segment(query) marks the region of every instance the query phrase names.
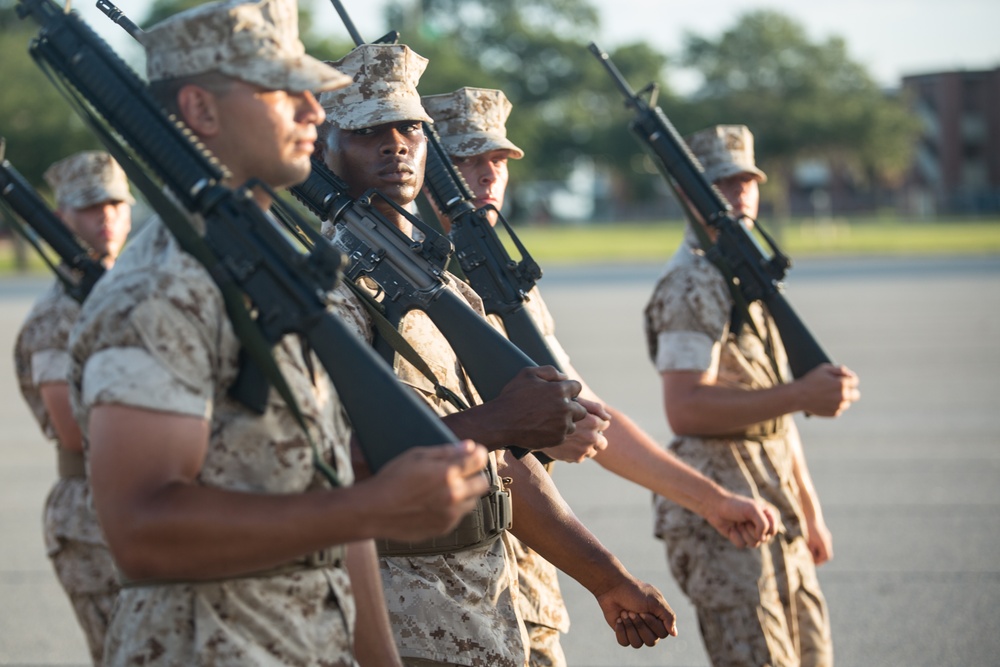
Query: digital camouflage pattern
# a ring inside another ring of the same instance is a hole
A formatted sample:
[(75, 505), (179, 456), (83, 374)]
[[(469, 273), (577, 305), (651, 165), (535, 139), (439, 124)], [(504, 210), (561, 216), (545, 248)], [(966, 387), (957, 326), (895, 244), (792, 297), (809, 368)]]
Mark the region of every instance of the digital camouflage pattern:
[[(511, 534), (511, 543), (517, 567), (518, 585), (518, 610), (527, 628), (530, 646), (530, 667), (559, 667), (565, 665), (565, 658), (560, 643), (560, 633), (569, 632), (570, 618), (560, 591), (557, 568)], [(547, 344), (562, 367), (569, 367), (569, 357), (555, 336), (555, 322), (536, 285), (528, 294), (524, 307), (546, 340)], [(504, 330), (502, 320), (497, 316), (491, 315), (487, 318), (500, 330)]]
[[(666, 542), (669, 564), (677, 582), (696, 607), (706, 646), (715, 665), (799, 665), (795, 645), (816, 658), (801, 665), (828, 666), (832, 650), (829, 641), (829, 622), (813, 564), (802, 535), (802, 512), (793, 469), (792, 439), (799, 437), (790, 416), (748, 427), (745, 432), (719, 437), (677, 436), (669, 449), (691, 467), (733, 492), (770, 502), (780, 517), (778, 538), (758, 549), (737, 549), (700, 517), (663, 497), (655, 496), (655, 534)], [(751, 304), (751, 314), (764, 340), (758, 339), (746, 325), (737, 332), (730, 331), (732, 301), (723, 277), (701, 252), (691, 230), (687, 230), (685, 240), (667, 266), (646, 309), (646, 330), (651, 356), (658, 371), (717, 371), (719, 385), (751, 390), (769, 388), (780, 381), (767, 354), (771, 350), (779, 368), (786, 368), (786, 357), (774, 324), (758, 303)]]
[[(313, 467), (311, 446), (282, 399), (271, 389), (264, 415), (257, 415), (227, 395), (238, 372), (239, 344), (227, 316), (221, 294), (203, 266), (182, 251), (160, 221), (147, 224), (92, 293), (71, 337), (71, 394), (79, 423), (85, 428), (94, 405), (115, 404), (207, 419), (211, 422), (209, 446), (197, 482), (202, 485), (252, 493), (303, 493), (327, 485)], [(339, 562), (330, 567), (298, 569), (289, 573), (197, 583), (152, 584), (123, 588), (109, 631), (105, 660), (114, 665), (235, 665), (266, 664), (351, 666), (355, 605), (346, 568)], [(346, 485), (353, 481), (348, 445), (349, 429), (338, 398), (317, 357), (294, 335), (287, 335), (272, 351), (301, 409), (314, 441)]]
[(270, 89), (297, 92), (330, 90), (350, 84), (350, 79), (328, 65), (306, 54), (299, 37), (297, 0), (260, 0), (254, 3), (243, 0), (226, 0), (202, 5), (167, 18), (144, 32), (141, 38), (147, 56), (147, 79), (152, 82), (217, 72)]
[(494, 150), (509, 150), (511, 159), (522, 159), (524, 152), (507, 138), (506, 122), (513, 106), (501, 90), (465, 87), (451, 93), (438, 95), (424, 96), (422, 100), (424, 108), (433, 119), (443, 147), (450, 156), (464, 158), (475, 156)]
[[(101, 664), (103, 645), (108, 622), (119, 587), (116, 573), (91, 504), (90, 488), (86, 477), (75, 476), (59, 478), (47, 497), (43, 514), (43, 526), (45, 545), (60, 583), (70, 600), (79, 624), (83, 630), (94, 665)], [(36, 301), (22, 327), (15, 343), (14, 357), (16, 374), (21, 392), (45, 436), (55, 444), (56, 435), (40, 394), (40, 386), (49, 383), (66, 383), (69, 369), (68, 341), (70, 330), (80, 311), (79, 303), (67, 294), (62, 283), (58, 281)]]
[(703, 167), (707, 180), (713, 183), (721, 179), (741, 173), (749, 173), (754, 175), (761, 184), (767, 181), (766, 174), (756, 166), (754, 152), (754, 137), (745, 125), (717, 125), (691, 135), (686, 142)]
[(126, 174), (119, 164), (107, 153), (100, 151), (85, 151), (73, 155), (55, 163), (47, 169), (43, 176), (53, 191), (59, 207), (80, 209), (104, 202), (126, 202), (130, 205), (136, 203), (130, 192)]
[(327, 121), (343, 130), (356, 130), (392, 122), (407, 121), (433, 122), (422, 107), (417, 85), (429, 61), (403, 44), (364, 44), (354, 49), (343, 58), (330, 64), (354, 80), (349, 86), (321, 94), (318, 99), (326, 112)]
[[(452, 665), (483, 667), (523, 667), (527, 658), (527, 636), (517, 610), (517, 590), (509, 534), (505, 532), (500, 538), (488, 544), (456, 553), (416, 557), (396, 556), (379, 558), (387, 606), (395, 640), (404, 659), (430, 660)], [(400, 332), (428, 364), (441, 384), (460, 395), (472, 406), (480, 401), (451, 348), (424, 312), (412, 311), (401, 320)], [(436, 396), (432, 385), (418, 370), (397, 355), (394, 368), (401, 381), (415, 388), (438, 415), (445, 416), (458, 410), (452, 404)], [(373, 341), (374, 325), (361, 302), (344, 286), (335, 289), (345, 301), (345, 319), (366, 341)], [(449, 286), (483, 315), (481, 299), (466, 285), (449, 274)], [(375, 285), (362, 279), (361, 285), (376, 295)]]

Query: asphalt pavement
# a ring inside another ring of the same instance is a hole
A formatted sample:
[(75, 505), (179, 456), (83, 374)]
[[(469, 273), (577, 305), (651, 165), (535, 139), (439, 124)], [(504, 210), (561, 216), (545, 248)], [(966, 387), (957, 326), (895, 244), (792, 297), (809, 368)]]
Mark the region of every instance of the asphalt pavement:
[[(835, 558), (818, 572), (831, 612), (837, 664), (843, 667), (990, 666), (1000, 664), (1000, 306), (1000, 258), (812, 260), (799, 262), (788, 278), (787, 297), (836, 363), (848, 365), (861, 376), (862, 400), (838, 420), (798, 419), (807, 458), (834, 540)], [(9, 278), (0, 283), (0, 363), (0, 665), (87, 665), (85, 643), (44, 553), (40, 525), (42, 504), (55, 476), (55, 460), (17, 391), (10, 355), (19, 325), (45, 280)], [(661, 543), (652, 536), (650, 494), (591, 463), (556, 466), (555, 480), (575, 512), (636, 576), (659, 587), (678, 614), (679, 636), (639, 650), (618, 647), (592, 596), (572, 579), (560, 579), (573, 622), (564, 644), (570, 666), (607, 667), (630, 665), (708, 666), (691, 607), (668, 574)], [(659, 272), (658, 265), (549, 267), (540, 285), (556, 320), (559, 338), (588, 383), (608, 402), (629, 415), (663, 444), (669, 440), (657, 376), (646, 357), (641, 312)]]

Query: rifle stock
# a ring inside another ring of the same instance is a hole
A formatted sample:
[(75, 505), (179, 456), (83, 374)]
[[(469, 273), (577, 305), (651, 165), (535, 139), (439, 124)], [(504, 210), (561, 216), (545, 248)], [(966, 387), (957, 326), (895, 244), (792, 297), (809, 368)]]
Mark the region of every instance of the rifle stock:
[[(120, 162), (186, 250), (203, 262), (226, 296), (237, 285), (235, 301), (243, 303), (239, 291), (249, 297), (257, 311), (256, 333), (269, 346), (291, 331), (302, 334), (317, 353), (337, 389), (371, 468), (375, 470), (409, 447), (456, 441), (455, 437), (428, 407), (398, 381), (390, 369), (329, 310), (328, 291), (337, 279), (341, 257), (327, 244), (317, 244), (307, 256), (295, 249), (251, 197), (247, 185), (235, 191), (221, 185), (225, 169), (177, 121), (167, 116), (145, 85), (75, 13), (63, 11), (50, 0), (19, 0), (18, 15), (34, 19), (42, 28), (29, 49), (33, 57)], [(245, 350), (255, 355), (256, 337), (247, 332), (239, 334)], [(189, 212), (201, 216), (206, 224), (203, 239), (190, 223)], [(274, 363), (269, 353), (252, 357), (262, 368)], [(177, 200), (164, 196), (162, 189), (168, 189)], [(102, 122), (115, 130), (103, 130)]]
[(633, 91), (607, 54), (592, 42), (589, 48), (605, 68), (626, 100), (626, 106), (635, 113), (630, 123), (630, 130), (655, 161), (670, 185), (687, 199), (679, 198), (682, 206), (689, 204), (697, 215), (689, 217), (693, 226), (699, 218), (718, 232), (715, 245), (703, 249), (747, 302), (760, 301), (769, 309), (784, 344), (793, 376), (798, 379), (817, 366), (831, 361), (818, 342), (782, 294), (781, 280), (790, 264), (771, 238), (757, 225), (773, 252), (770, 257), (749, 231), (732, 214), (732, 209), (714, 185), (707, 180), (702, 167), (659, 106), (655, 106), (655, 87), (652, 83), (646, 90), (652, 91), (649, 103)]

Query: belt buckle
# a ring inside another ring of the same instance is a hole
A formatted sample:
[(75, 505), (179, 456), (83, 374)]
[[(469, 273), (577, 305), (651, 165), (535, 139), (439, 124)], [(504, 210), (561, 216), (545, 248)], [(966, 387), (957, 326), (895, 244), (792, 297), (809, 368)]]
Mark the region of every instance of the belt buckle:
[(315, 568), (333, 567), (339, 564), (341, 559), (342, 547), (330, 547), (311, 553), (305, 560), (307, 566)]

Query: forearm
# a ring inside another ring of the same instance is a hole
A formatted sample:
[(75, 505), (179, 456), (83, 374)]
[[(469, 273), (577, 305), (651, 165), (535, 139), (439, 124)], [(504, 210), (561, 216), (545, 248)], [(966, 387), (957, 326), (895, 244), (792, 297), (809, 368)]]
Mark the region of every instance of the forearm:
[(376, 552), (373, 541), (355, 542), (348, 546), (347, 565), (351, 580), (351, 585), (357, 607), (357, 618), (355, 626), (355, 656), (362, 667), (401, 666), (402, 663), (395, 645), (384, 600), (384, 595)]
[(100, 494), (100, 473), (94, 479), (97, 511), (116, 561), (127, 577), (138, 580), (149, 579), (200, 580), (247, 574), (287, 563), (329, 546), (371, 538), (379, 525), (378, 514), (364, 484), (349, 488), (297, 494), (261, 494), (238, 492), (184, 483), (172, 483), (126, 504), (112, 501)]
[(597, 596), (626, 579), (631, 579), (622, 565), (577, 518), (558, 492), (550, 477), (532, 456), (519, 460), (505, 453), (500, 474), (512, 478), (511, 491), (513, 510), (513, 534), (524, 543)]
[(772, 419), (800, 410), (795, 383), (760, 389), (747, 389), (728, 387), (708, 383), (700, 384), (676, 392), (669, 382), (664, 382), (664, 403), (668, 421), (674, 433), (678, 435), (725, 435), (740, 431), (753, 424)]
[(610, 445), (593, 459), (604, 468), (677, 503), (703, 517), (730, 495), (724, 489), (689, 466), (658, 445), (651, 437), (626, 415), (610, 406), (605, 406), (612, 416), (609, 428), (604, 432)]

